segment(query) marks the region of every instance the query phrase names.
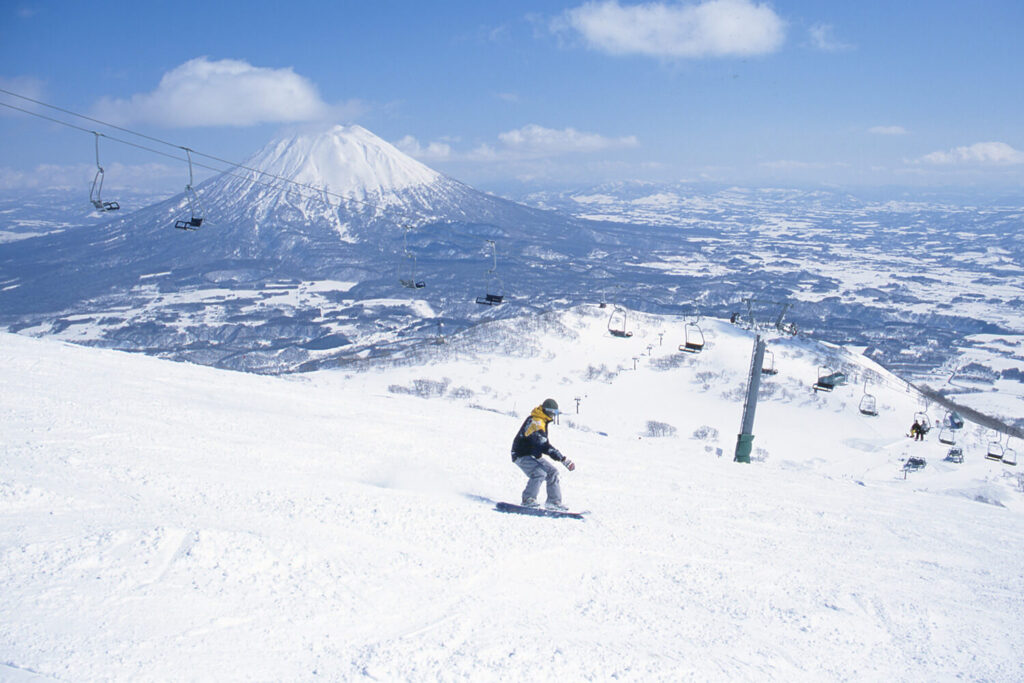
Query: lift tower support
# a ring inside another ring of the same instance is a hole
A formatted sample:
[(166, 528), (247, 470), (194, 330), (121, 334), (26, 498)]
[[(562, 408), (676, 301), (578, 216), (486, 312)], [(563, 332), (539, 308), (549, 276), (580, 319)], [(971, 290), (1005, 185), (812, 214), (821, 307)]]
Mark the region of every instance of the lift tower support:
[(766, 344), (759, 334), (756, 336), (749, 373), (747, 391), (744, 404), (741, 428), (735, 451), (734, 462), (750, 463), (750, 457), (754, 435), (753, 428), (761, 375), (761, 370), (765, 353)]

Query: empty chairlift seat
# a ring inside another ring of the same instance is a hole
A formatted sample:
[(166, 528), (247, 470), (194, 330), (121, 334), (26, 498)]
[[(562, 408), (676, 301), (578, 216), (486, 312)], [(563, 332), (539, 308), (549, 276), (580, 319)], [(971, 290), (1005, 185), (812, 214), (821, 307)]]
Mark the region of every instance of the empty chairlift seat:
[(497, 305), (503, 303), (504, 295), (486, 293), (484, 296), (477, 297), (476, 301), (478, 304), (491, 305)]
[(684, 343), (679, 346), (679, 350), (691, 353), (699, 353), (703, 350), (705, 343), (703, 332), (698, 323), (687, 323), (684, 327)]
[(405, 279), (400, 271), (399, 283), (404, 287), (412, 289), (425, 288), (425, 281), (417, 280), (415, 275), (417, 260), (415, 255), (409, 250), (407, 238), (410, 230), (415, 229), (411, 226), (404, 226), (403, 241), (403, 254), (409, 264), (409, 277)]
[(1010, 439), (1008, 437), (1006, 446), (1003, 450), (1003, 455), (1002, 459), (1003, 463), (1007, 465), (1016, 466), (1017, 462), (1017, 451), (1009, 446)]
[(185, 194), (188, 203), (190, 216), (188, 219), (181, 219), (175, 221), (174, 228), (182, 230), (195, 230), (202, 226), (204, 220), (201, 206), (198, 197), (193, 188), (193, 175), (191, 157), (191, 150), (187, 148), (181, 148), (186, 152), (189, 170), (189, 182), (185, 189)]
[(825, 368), (819, 368), (818, 378), (814, 386), (815, 391), (831, 391), (837, 386), (845, 384), (847, 380), (846, 374), (840, 371), (831, 371)]
[(616, 306), (609, 318), (607, 326), (609, 332), (612, 336), (622, 338), (628, 338), (633, 336), (633, 332), (627, 329), (627, 315), (626, 310), (621, 307)]
[(102, 198), (102, 187), (105, 174), (104, 170), (100, 164), (98, 143), (100, 134), (94, 131), (96, 155), (96, 163), (97, 171), (94, 178), (90, 192), (90, 201), (95, 208), (99, 211), (115, 211), (120, 209), (119, 203), (115, 201), (104, 201)]
[(503, 287), (500, 280), (497, 275), (497, 261), (496, 242), (493, 240), (485, 240), (492, 252), (492, 266), (487, 272), (487, 284), (485, 290), (485, 294), (476, 298), (476, 303), (491, 306), (502, 304), (504, 301), (504, 295), (491, 293), (497, 291), (503, 291)]
[(859, 405), (859, 412), (864, 415), (869, 416), (878, 416), (877, 406), (877, 402), (874, 396), (870, 394), (864, 394)]
[(1004, 449), (1001, 443), (998, 440), (996, 441), (989, 442), (986, 455), (986, 458), (990, 460), (1001, 461), (1005, 453)]

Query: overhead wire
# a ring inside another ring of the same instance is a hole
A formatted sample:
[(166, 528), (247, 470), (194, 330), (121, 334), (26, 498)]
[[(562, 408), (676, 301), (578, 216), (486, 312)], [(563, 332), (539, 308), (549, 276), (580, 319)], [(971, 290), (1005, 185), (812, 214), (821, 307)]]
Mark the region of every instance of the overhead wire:
[[(171, 142), (88, 116), (1, 88), (0, 92), (50, 109), (174, 148), (184, 150), (193, 154), (227, 165), (232, 169), (240, 169), (261, 175), (283, 183), (315, 192), (321, 197), (333, 197), (339, 200), (336, 208), (341, 208), (343, 202), (360, 204), (371, 209), (377, 206), (369, 202), (330, 191), (325, 188), (303, 183), (259, 169), (225, 159), (188, 147)], [(189, 163), (188, 159), (180, 157), (143, 145), (125, 140), (21, 107), (0, 101), (0, 105), (55, 123), (77, 130), (103, 136), (113, 141), (179, 161)], [(280, 186), (216, 167), (193, 161), (192, 165), (266, 187), (278, 187)], [(399, 215), (417, 222), (424, 220), (426, 216), (398, 213)], [(327, 200), (327, 205), (336, 206)]]
[[(298, 194), (309, 199), (318, 198), (333, 208), (342, 208), (342, 202), (359, 204), (369, 208), (377, 208), (376, 204), (330, 191), (325, 187), (318, 187), (225, 159), (105, 121), (1, 88), (0, 92), (55, 111), (186, 152), (185, 158), (141, 144), (77, 125), (73, 123), (8, 103), (0, 101), (0, 105), (11, 109), (80, 131), (103, 137), (112, 141), (184, 163), (238, 179), (255, 185), (272, 188), (280, 188), (286, 184), (316, 193), (316, 197), (310, 197), (297, 190)], [(449, 223), (438, 227), (452, 235), (474, 241), (482, 240), (492, 245), (492, 254), (496, 264), (487, 273), (495, 277), (497, 255), (494, 240), (456, 230)], [(411, 226), (399, 226), (415, 229), (421, 224), (429, 221), (430, 217), (423, 214), (415, 215), (397, 210), (398, 216), (408, 220)], [(228, 170), (191, 160), (191, 154), (228, 165)], [(235, 170), (242, 170), (272, 179), (278, 183), (258, 180), (254, 177), (238, 174)], [(337, 206), (326, 198), (333, 197), (338, 200)]]

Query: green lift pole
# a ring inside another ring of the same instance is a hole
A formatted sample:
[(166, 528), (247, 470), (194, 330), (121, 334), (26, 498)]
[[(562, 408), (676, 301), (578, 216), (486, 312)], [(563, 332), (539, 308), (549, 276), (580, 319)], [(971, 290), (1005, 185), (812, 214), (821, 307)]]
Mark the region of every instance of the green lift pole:
[(736, 447), (734, 462), (750, 463), (750, 456), (752, 449), (754, 420), (759, 389), (761, 372), (766, 346), (765, 342), (760, 335), (756, 335), (749, 375), (747, 391), (744, 406), (741, 428)]

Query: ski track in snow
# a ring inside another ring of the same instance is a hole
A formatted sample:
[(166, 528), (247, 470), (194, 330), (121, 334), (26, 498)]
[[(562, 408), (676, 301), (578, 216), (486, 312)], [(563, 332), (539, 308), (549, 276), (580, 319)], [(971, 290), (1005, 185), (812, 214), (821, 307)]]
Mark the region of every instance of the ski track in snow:
[[(902, 436), (917, 399), (886, 387), (877, 388), (882, 417), (858, 416), (855, 386), (817, 397), (801, 379), (815, 374), (820, 349), (793, 341), (774, 345), (781, 371), (759, 406), (755, 444), (768, 449), (763, 461), (739, 466), (730, 459), (740, 409), (734, 395), (749, 362), (750, 336), (708, 320), (706, 351), (656, 370), (655, 360), (676, 357), (673, 344), (645, 350), (660, 330), (678, 336), (676, 320), (640, 317), (633, 340), (614, 340), (604, 330), (604, 313), (565, 313), (559, 326), (534, 330), (537, 356), (452, 348), (434, 362), (355, 373), (324, 371), (300, 378), (261, 377), (5, 334), (0, 335), (0, 371), (6, 385), (0, 401), (0, 680), (933, 680), (954, 679), (1005, 681), (1024, 679), (1019, 639), (1024, 630), (1021, 495), (977, 449), (984, 439), (967, 428), (969, 460), (958, 468), (942, 463), (935, 443), (913, 444)], [(549, 394), (558, 397), (565, 413), (551, 438), (579, 467), (561, 475), (568, 504), (593, 511), (584, 523), (495, 513), (494, 500), (516, 500), (525, 481), (508, 458), (508, 445), (525, 412)], [(419, 379), (450, 380), (450, 387), (473, 387), (472, 398), (423, 398), (387, 390)], [(927, 451), (929, 467), (903, 481), (900, 458)], [(643, 437), (647, 419), (677, 426), (677, 437)], [(974, 502), (958, 492), (986, 486), (1004, 507)], [(688, 437), (703, 424), (725, 436), (703, 440)], [(572, 396), (585, 397), (574, 415)]]

